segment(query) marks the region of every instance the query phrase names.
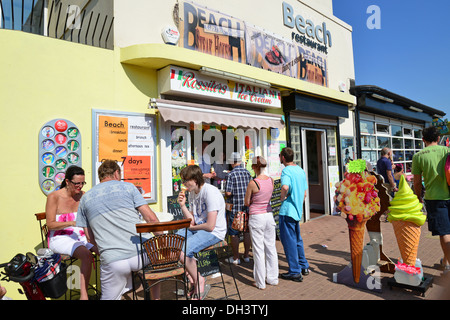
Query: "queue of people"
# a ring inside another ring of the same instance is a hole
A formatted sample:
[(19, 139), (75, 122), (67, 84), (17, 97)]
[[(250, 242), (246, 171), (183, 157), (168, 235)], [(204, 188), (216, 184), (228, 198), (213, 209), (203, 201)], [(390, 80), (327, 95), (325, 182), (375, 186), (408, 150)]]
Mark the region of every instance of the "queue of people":
[[(213, 179), (215, 175), (207, 175), (207, 169), (202, 170), (200, 166), (192, 165), (184, 168), (180, 173), (183, 183), (189, 192), (189, 210), (186, 205), (186, 196), (184, 192), (179, 192), (178, 201), (185, 217), (193, 219), (195, 224), (191, 228), (192, 235), (188, 235), (187, 250), (187, 260), (186, 264), (190, 280), (194, 285), (189, 295), (196, 298), (203, 298), (209, 289), (203, 277), (196, 275), (197, 265), (193, 258), (194, 254), (216, 242), (222, 241), (227, 233), (231, 238), (232, 256), (228, 258), (228, 263), (241, 264), (239, 254), (240, 232), (232, 229), (232, 222), (237, 212), (248, 210), (249, 217), (248, 229), (243, 232), (244, 245), (243, 262), (250, 262), (250, 246), (252, 250), (254, 265), (253, 271), (255, 281), (253, 285), (257, 288), (263, 290), (268, 285), (277, 285), (279, 276), (285, 279), (296, 281), (302, 281), (304, 275), (309, 274), (309, 266), (305, 257), (299, 224), (302, 216), (303, 203), (305, 199), (307, 185), (305, 171), (293, 163), (294, 152), (289, 148), (284, 148), (280, 154), (280, 161), (285, 167), (282, 172), (281, 178), (282, 188), (281, 197), (280, 224), (283, 220), (283, 229), (280, 225), (280, 237), (289, 263), (289, 272), (279, 275), (277, 250), (275, 245), (276, 241), (276, 226), (270, 203), (273, 190), (273, 180), (264, 172), (268, 162), (261, 156), (253, 157), (252, 162), (252, 169), (257, 174), (253, 180), (250, 172), (243, 167), (241, 155), (233, 152), (227, 162), (231, 164), (232, 170), (228, 173), (226, 186), (224, 191), (225, 199), (217, 189), (208, 183), (206, 179)], [(222, 207), (226, 208), (226, 223), (222, 222), (225, 216), (222, 212)]]

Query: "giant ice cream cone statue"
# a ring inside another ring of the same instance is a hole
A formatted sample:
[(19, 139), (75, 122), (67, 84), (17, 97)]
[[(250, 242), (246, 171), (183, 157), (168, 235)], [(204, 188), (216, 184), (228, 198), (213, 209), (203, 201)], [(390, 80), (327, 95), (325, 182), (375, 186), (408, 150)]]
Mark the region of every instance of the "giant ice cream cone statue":
[(359, 283), (364, 242), (365, 227), (366, 223), (374, 214), (380, 210), (380, 200), (378, 196), (378, 191), (375, 187), (377, 181), (376, 177), (365, 171), (366, 163), (364, 160), (357, 160), (349, 162), (348, 172), (345, 173), (345, 179), (336, 184), (336, 191), (335, 202), (338, 210), (345, 215), (349, 230), (349, 234), (353, 279), (357, 283)]
[(417, 197), (408, 185), (404, 176), (402, 176), (400, 180), (399, 188), (389, 206), (388, 220), (392, 223), (396, 237), (403, 263), (411, 266), (415, 266), (417, 257), (417, 254), (421, 231), (421, 226), (425, 223), (426, 217), (422, 212), (422, 203), (420, 203)]

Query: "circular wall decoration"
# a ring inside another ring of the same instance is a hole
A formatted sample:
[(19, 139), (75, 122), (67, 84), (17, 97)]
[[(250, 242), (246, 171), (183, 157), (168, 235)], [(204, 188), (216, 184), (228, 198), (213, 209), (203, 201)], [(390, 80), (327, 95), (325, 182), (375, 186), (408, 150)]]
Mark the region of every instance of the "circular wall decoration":
[(38, 157), (39, 169), (39, 184), (40, 188), (45, 195), (59, 189), (61, 184), (64, 180), (65, 172), (69, 166), (74, 165), (81, 167), (81, 135), (77, 126), (70, 121), (63, 119), (54, 119), (44, 124), (39, 132), (39, 153)]

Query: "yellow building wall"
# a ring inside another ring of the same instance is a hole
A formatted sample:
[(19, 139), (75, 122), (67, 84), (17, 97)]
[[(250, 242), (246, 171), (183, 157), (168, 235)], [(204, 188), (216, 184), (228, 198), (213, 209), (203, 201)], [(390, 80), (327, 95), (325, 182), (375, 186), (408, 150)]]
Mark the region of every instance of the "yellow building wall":
[[(39, 187), (38, 168), (38, 138), (40, 128), (48, 121), (58, 118), (70, 120), (79, 127), (82, 137), (82, 166), (86, 173), (85, 192), (92, 187), (92, 109), (116, 110), (129, 112), (152, 113), (147, 107), (149, 98), (157, 96), (156, 71), (142, 68), (138, 66), (125, 66), (121, 64), (118, 52), (64, 41), (12, 30), (0, 30), (0, 115), (0, 141), (2, 177), (3, 183), (0, 183), (0, 263), (8, 262), (17, 253), (34, 252), (41, 242), (39, 224), (36, 220), (34, 214), (45, 210), (46, 197)], [(17, 292), (18, 284), (4, 281), (0, 283), (8, 290), (7, 296), (18, 300), (26, 298)]]
[[(0, 126), (0, 149), (2, 153), (0, 160), (3, 181), (0, 185), (0, 263), (8, 262), (18, 253), (36, 252), (41, 243), (39, 224), (33, 214), (45, 211), (46, 197), (39, 187), (38, 157), (39, 149), (38, 140), (41, 127), (48, 121), (59, 118), (71, 121), (79, 128), (82, 138), (82, 166), (86, 173), (86, 185), (83, 191), (88, 191), (92, 186), (92, 109), (155, 114), (155, 109), (148, 109), (149, 98), (158, 97), (157, 86), (157, 71), (155, 67), (123, 63), (120, 49), (109, 50), (31, 34), (19, 31), (0, 29), (0, 41), (3, 45), (0, 51), (0, 118), (3, 122)], [(156, 211), (162, 211), (160, 149), (158, 132), (160, 128), (156, 128), (158, 202), (150, 206)], [(27, 299), (18, 293), (19, 284), (5, 281), (0, 284), (8, 290), (7, 296), (17, 300)], [(176, 61), (183, 61), (185, 50), (181, 50), (179, 55), (172, 57)], [(286, 131), (282, 129), (278, 138), (282, 141), (286, 141)], [(282, 110), (270, 111), (279, 115)]]

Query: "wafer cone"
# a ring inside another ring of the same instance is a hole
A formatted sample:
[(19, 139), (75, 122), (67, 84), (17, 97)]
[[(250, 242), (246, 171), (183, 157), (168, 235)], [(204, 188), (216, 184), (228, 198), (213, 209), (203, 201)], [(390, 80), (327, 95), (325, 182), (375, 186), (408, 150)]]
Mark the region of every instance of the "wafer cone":
[(362, 256), (364, 244), (365, 227), (368, 219), (364, 219), (360, 222), (355, 218), (352, 220), (346, 218), (347, 223), (348, 223), (350, 244), (351, 258), (352, 265), (353, 277), (355, 283), (359, 283), (362, 260)]
[(404, 263), (410, 265), (415, 266), (417, 255), (418, 248), (421, 232), (421, 227), (414, 223), (406, 221), (392, 221), (392, 223), (399, 248), (403, 262)]

